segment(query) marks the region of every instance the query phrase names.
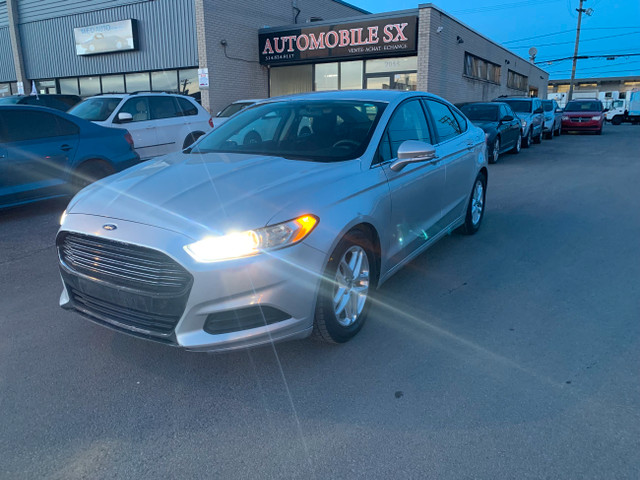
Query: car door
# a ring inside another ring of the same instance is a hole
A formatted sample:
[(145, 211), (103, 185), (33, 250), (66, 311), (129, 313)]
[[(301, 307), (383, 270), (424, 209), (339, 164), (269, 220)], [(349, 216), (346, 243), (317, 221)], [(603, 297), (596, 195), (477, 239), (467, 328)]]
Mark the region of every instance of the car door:
[(399, 171), (390, 170), (397, 157), (398, 148), (404, 141), (415, 140), (431, 144), (432, 137), (422, 103), (417, 97), (403, 103), (398, 107), (391, 117), (379, 146), (376, 160), (377, 166), (383, 169), (389, 184), (391, 203), (391, 219), (392, 231), (387, 232), (390, 264), (395, 265), (424, 245), (437, 233), (436, 228), (442, 214), (442, 196), (445, 179), (445, 169), (435, 160), (409, 164)]
[(182, 116), (182, 112), (175, 98), (169, 95), (164, 96), (158, 95), (149, 97), (149, 103), (151, 115), (156, 131), (158, 138), (158, 143), (154, 151), (155, 155), (163, 155), (181, 150), (187, 136), (190, 131), (186, 118)]
[(73, 162), (79, 141), (79, 129), (75, 124), (52, 113), (30, 108), (3, 110), (0, 115), (3, 126), (3, 144), (6, 151), (0, 178), (0, 203), (9, 204), (61, 193), (67, 178), (69, 165)]
[[(148, 96), (134, 95), (124, 103), (121, 108), (114, 117), (114, 122), (113, 127), (127, 129), (133, 138), (135, 150), (143, 160), (158, 155), (158, 137), (155, 122), (151, 119)], [(132, 120), (125, 123), (117, 123), (119, 113), (128, 113), (133, 117)]]
[(440, 161), (441, 167), (445, 169), (446, 175), (443, 194), (443, 212), (441, 221), (437, 228), (444, 229), (464, 214), (474, 180), (476, 158), (484, 142), (475, 142), (468, 134), (464, 134), (462, 127), (450, 107), (443, 102), (433, 99), (426, 99), (426, 104), (431, 115), (437, 139), (436, 148), (436, 153)]
[(503, 122), (504, 133), (504, 137), (507, 141), (509, 146), (512, 147), (516, 145), (518, 139), (521, 135), (521, 125), (517, 115), (513, 112), (509, 106), (505, 104), (501, 106), (501, 118), (504, 118), (504, 116), (511, 116), (512, 120), (507, 122)]

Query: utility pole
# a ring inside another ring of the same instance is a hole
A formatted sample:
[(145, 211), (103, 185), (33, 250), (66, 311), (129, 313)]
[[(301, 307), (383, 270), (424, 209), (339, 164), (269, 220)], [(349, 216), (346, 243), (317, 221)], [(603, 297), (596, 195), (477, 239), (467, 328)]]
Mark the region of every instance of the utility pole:
[(568, 101), (572, 100), (576, 68), (578, 52), (582, 13), (586, 13), (589, 17), (593, 13), (593, 9), (584, 9), (583, 4), (585, 0), (580, 0), (579, 8), (575, 10), (577, 10), (578, 14), (578, 19), (576, 37), (571, 77), (570, 83), (570, 87), (568, 95)]

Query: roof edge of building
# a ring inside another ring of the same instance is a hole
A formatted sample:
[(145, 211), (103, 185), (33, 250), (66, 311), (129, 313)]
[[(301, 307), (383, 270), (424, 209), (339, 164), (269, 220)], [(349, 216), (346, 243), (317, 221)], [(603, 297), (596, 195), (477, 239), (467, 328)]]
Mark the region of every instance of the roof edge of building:
[(368, 11), (343, 0), (331, 0), (334, 2), (345, 6), (353, 9), (361, 13), (366, 14), (372, 13)]
[(528, 60), (512, 51), (469, 26), (451, 14), (448, 13), (441, 8), (436, 5), (432, 3), (423, 3), (418, 6), (419, 9), (428, 8), (435, 10), (449, 18), (455, 22), (479, 36), (510, 54), (524, 61), (541, 72), (549, 76), (549, 73), (543, 69)]

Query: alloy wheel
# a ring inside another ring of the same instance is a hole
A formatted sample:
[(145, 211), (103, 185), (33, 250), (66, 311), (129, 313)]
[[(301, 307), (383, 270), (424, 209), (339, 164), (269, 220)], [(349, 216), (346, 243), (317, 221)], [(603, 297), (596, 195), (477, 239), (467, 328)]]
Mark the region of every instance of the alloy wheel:
[(354, 324), (363, 310), (366, 302), (369, 288), (370, 272), (368, 257), (366, 252), (360, 245), (353, 245), (345, 252), (340, 261), (336, 270), (333, 293), (333, 306), (335, 315), (339, 324), (344, 327), (348, 327)]
[(471, 214), (471, 219), (474, 226), (478, 224), (482, 216), (484, 205), (484, 188), (482, 182), (479, 180), (477, 180), (475, 185), (472, 199)]

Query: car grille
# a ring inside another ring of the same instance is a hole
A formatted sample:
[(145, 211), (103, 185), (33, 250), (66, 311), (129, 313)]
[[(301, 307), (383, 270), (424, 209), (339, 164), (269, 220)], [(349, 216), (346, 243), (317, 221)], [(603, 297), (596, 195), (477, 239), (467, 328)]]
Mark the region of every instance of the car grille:
[(64, 265), (74, 272), (119, 286), (127, 287), (144, 292), (156, 294), (180, 294), (190, 287), (192, 279), (190, 274), (176, 262), (161, 252), (146, 248), (101, 238), (71, 233), (61, 234), (58, 240), (58, 248), (60, 259)]
[(95, 319), (106, 322), (114, 326), (136, 331), (142, 334), (151, 334), (168, 335), (173, 331), (181, 315), (167, 315), (159, 313), (150, 313), (132, 309), (91, 296), (73, 288), (69, 287), (68, 290), (75, 307), (79, 311), (86, 314)]
[(593, 119), (592, 118), (591, 116), (587, 117), (573, 117), (572, 120), (573, 122), (582, 123), (589, 122)]

